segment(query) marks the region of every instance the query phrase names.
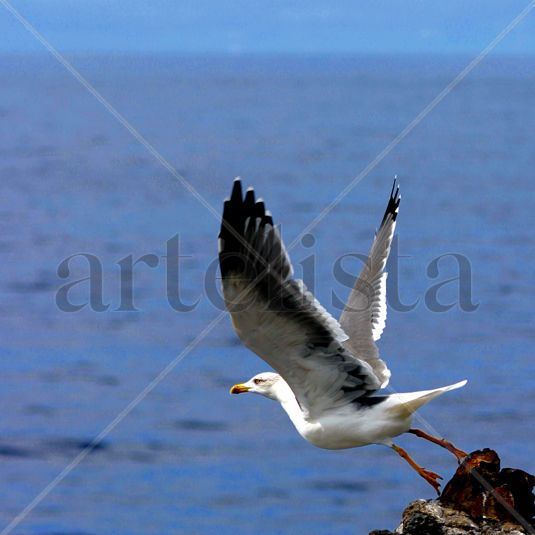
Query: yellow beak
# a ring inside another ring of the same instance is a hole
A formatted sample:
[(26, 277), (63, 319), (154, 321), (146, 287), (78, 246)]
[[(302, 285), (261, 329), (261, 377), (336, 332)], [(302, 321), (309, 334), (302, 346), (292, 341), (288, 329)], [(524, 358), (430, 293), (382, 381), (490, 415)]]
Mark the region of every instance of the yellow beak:
[(249, 391), (251, 389), (243, 384), (235, 384), (230, 390), (230, 394), (236, 394), (245, 393)]

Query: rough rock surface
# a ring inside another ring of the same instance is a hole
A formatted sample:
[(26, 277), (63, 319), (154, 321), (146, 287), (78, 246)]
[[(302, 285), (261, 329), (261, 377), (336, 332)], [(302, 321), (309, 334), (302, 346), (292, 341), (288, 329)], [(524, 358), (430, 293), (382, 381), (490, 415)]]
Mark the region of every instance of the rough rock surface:
[(473, 451), (458, 468), (454, 476), (446, 485), (440, 497), (436, 500), (418, 500), (411, 503), (404, 511), (401, 524), (394, 532), (383, 530), (372, 531), (369, 535), (521, 535), (526, 534), (535, 535), (535, 507), (533, 491), (535, 484), (535, 476), (518, 469), (500, 469), (500, 459), (495, 451), (488, 449)]

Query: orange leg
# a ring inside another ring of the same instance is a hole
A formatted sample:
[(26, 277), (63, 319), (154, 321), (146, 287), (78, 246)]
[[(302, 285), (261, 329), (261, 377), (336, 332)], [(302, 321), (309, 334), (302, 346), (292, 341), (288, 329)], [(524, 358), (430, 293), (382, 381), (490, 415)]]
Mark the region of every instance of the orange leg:
[(403, 448), (399, 447), (392, 443), (392, 448), (405, 460), (406, 460), (409, 465), (434, 488), (438, 495), (440, 496), (440, 484), (438, 480), (443, 478), (439, 474), (435, 473), (424, 468), (418, 465), (408, 454)]
[(446, 449), (452, 453), (457, 459), (459, 463), (469, 454), (457, 448), (450, 442), (446, 440), (435, 437), (421, 430), (417, 429), (409, 429), (408, 433), (409, 432), (438, 445)]

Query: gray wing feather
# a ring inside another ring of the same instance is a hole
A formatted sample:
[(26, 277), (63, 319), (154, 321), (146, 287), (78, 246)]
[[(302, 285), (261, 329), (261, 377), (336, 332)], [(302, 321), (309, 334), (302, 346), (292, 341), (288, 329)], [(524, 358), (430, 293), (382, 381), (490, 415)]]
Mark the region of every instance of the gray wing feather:
[(387, 274), (384, 270), (390, 251), (395, 229), (400, 200), (399, 188), (395, 183), (381, 224), (377, 232), (366, 262), (362, 269), (340, 318), (340, 324), (350, 338), (343, 345), (356, 356), (370, 364), (382, 387), (387, 386), (391, 374), (385, 362), (380, 359), (378, 349), (375, 343), (380, 337), (385, 327), (387, 314), (386, 297), (386, 286)]
[(293, 270), (287, 253), (269, 214), (266, 214), (263, 202), (254, 200), (254, 193), (250, 189), (242, 199), (241, 183), (236, 180), (230, 200), (225, 202), (221, 231), (219, 237), (219, 254), (223, 291), (226, 305), (231, 315), (233, 325), (242, 342), (274, 368), (289, 384), (305, 414), (312, 417), (326, 410), (361, 400), (378, 390), (379, 382), (369, 364), (354, 357), (342, 343), (348, 338), (338, 323), (318, 302), (301, 281), (292, 279)]

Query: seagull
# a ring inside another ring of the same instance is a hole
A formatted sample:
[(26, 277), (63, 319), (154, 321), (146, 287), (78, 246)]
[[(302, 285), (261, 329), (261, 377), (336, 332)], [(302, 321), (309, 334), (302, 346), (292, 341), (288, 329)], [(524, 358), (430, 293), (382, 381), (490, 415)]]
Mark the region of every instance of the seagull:
[(384, 330), (387, 312), (385, 267), (390, 251), (400, 204), (399, 186), (395, 180), (384, 215), (364, 265), (338, 322), (314, 297), (301, 280), (295, 279), (290, 259), (282, 241), (279, 227), (274, 225), (272, 216), (261, 199), (256, 200), (254, 190), (250, 187), (243, 196), (241, 180), (236, 178), (230, 198), (225, 201), (219, 238), (219, 260), (224, 298), (234, 329), (244, 345), (262, 359), (278, 373), (263, 372), (242, 383), (232, 386), (230, 394), (254, 393), (279, 402), (300, 435), (315, 446), (326, 449), (343, 449), (375, 444), (389, 446), (440, 494), (440, 475), (417, 464), (404, 449), (394, 443), (393, 438), (408, 432), (439, 445), (452, 453), (459, 462), (468, 455), (448, 441), (412, 427), (412, 417), (416, 410), (436, 397), (465, 385), (467, 380), (439, 388), (407, 393), (377, 393), (388, 385), (391, 373), (386, 364), (380, 357), (376, 343)]

